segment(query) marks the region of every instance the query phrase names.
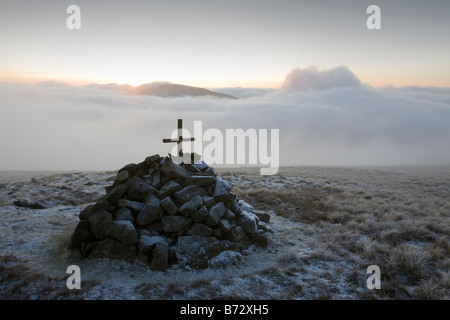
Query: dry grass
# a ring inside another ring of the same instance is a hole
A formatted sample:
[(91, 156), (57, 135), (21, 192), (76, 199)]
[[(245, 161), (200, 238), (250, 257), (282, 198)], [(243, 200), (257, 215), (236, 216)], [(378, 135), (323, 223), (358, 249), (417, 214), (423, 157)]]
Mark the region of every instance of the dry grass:
[(72, 299), (83, 299), (83, 295), (94, 287), (99, 282), (93, 281), (83, 281), (82, 289), (78, 290), (69, 290), (66, 286), (66, 281), (69, 276), (68, 274), (59, 277), (46, 275), (32, 271), (25, 260), (17, 258), (11, 254), (4, 254), (0, 256), (0, 300), (49, 300)]

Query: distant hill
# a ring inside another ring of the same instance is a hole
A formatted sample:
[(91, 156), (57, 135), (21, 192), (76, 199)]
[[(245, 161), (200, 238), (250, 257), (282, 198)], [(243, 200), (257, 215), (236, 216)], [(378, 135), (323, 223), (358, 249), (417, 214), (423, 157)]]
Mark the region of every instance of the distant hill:
[(235, 97), (227, 94), (212, 91), (202, 88), (170, 83), (166, 82), (153, 82), (135, 87), (133, 91), (137, 94), (143, 94), (169, 98), (170, 97), (184, 97), (188, 96), (193, 97), (203, 97), (207, 96), (219, 98), (232, 99), (239, 99)]

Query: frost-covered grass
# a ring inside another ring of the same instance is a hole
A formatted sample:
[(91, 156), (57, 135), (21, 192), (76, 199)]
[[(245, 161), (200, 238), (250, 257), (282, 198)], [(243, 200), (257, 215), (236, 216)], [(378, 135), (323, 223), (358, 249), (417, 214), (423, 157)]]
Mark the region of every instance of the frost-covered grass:
[[(269, 248), (264, 250), (251, 247), (244, 252), (241, 264), (228, 267), (202, 270), (170, 269), (166, 273), (150, 271), (144, 263), (129, 264), (125, 262), (105, 259), (84, 259), (67, 249), (69, 238), (78, 220), (77, 215), (85, 206), (104, 194), (104, 187), (110, 183), (115, 172), (57, 174), (21, 177), (16, 183), (12, 177), (2, 181), (0, 192), (0, 299), (450, 299), (450, 167), (422, 168), (397, 167), (363, 168), (291, 167), (281, 169), (277, 176), (260, 176), (257, 168), (218, 169), (218, 173), (235, 184), (234, 193), (258, 209), (267, 211), (271, 214)], [(66, 269), (69, 264), (78, 264), (82, 271), (82, 291), (70, 291), (65, 287)], [(366, 287), (367, 269), (371, 265), (378, 265), (381, 270), (381, 290), (370, 290)], [(12, 204), (17, 198), (44, 203), (48, 209), (36, 210), (16, 207)]]

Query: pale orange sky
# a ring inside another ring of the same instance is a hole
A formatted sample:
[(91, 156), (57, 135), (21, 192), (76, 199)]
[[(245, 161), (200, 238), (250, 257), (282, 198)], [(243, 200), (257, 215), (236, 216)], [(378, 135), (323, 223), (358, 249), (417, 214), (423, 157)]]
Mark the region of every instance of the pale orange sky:
[(22, 1), (12, 1), (2, 5), (0, 20), (2, 50), (0, 50), (0, 82), (39, 82), (51, 80), (75, 84), (100, 83), (127, 83), (134, 85), (158, 81), (166, 81), (210, 88), (239, 87), (278, 88), (290, 70), (313, 65), (325, 70), (345, 64), (364, 83), (377, 87), (389, 85), (450, 86), (450, 21), (448, 17), (450, 1), (436, 0), (431, 4), (423, 1), (376, 1), (381, 8), (381, 30), (368, 30), (366, 26), (367, 15), (366, 10), (373, 1), (285, 1), (281, 2), (272, 0), (211, 2), (198, 0), (168, 2), (135, 0), (131, 1), (76, 1), (81, 9), (81, 30), (69, 30), (66, 25), (68, 3), (44, 0), (34, 4)]

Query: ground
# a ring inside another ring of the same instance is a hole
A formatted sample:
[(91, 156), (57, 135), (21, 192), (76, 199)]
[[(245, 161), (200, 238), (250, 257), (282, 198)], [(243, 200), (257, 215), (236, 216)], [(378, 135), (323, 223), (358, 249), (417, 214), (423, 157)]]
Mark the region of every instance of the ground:
[[(111, 184), (117, 172), (0, 172), (0, 299), (289, 299), (450, 299), (450, 167), (283, 167), (275, 176), (260, 176), (258, 168), (223, 168), (217, 170), (222, 177), (234, 183), (233, 192), (256, 208), (270, 213), (270, 243), (268, 249), (249, 247), (238, 265), (205, 270), (171, 269), (165, 272), (150, 271), (147, 264), (140, 262), (132, 263), (106, 259), (84, 259), (76, 252), (67, 250), (69, 239), (78, 221), (78, 212), (104, 194), (104, 187)], [(69, 290), (66, 286), (68, 265), (78, 265), (81, 270), (81, 290)], [(379, 265), (381, 273), (381, 289), (369, 289), (367, 268), (372, 265)], [(42, 204), (46, 209), (34, 209), (14, 206), (16, 200), (26, 200)]]

